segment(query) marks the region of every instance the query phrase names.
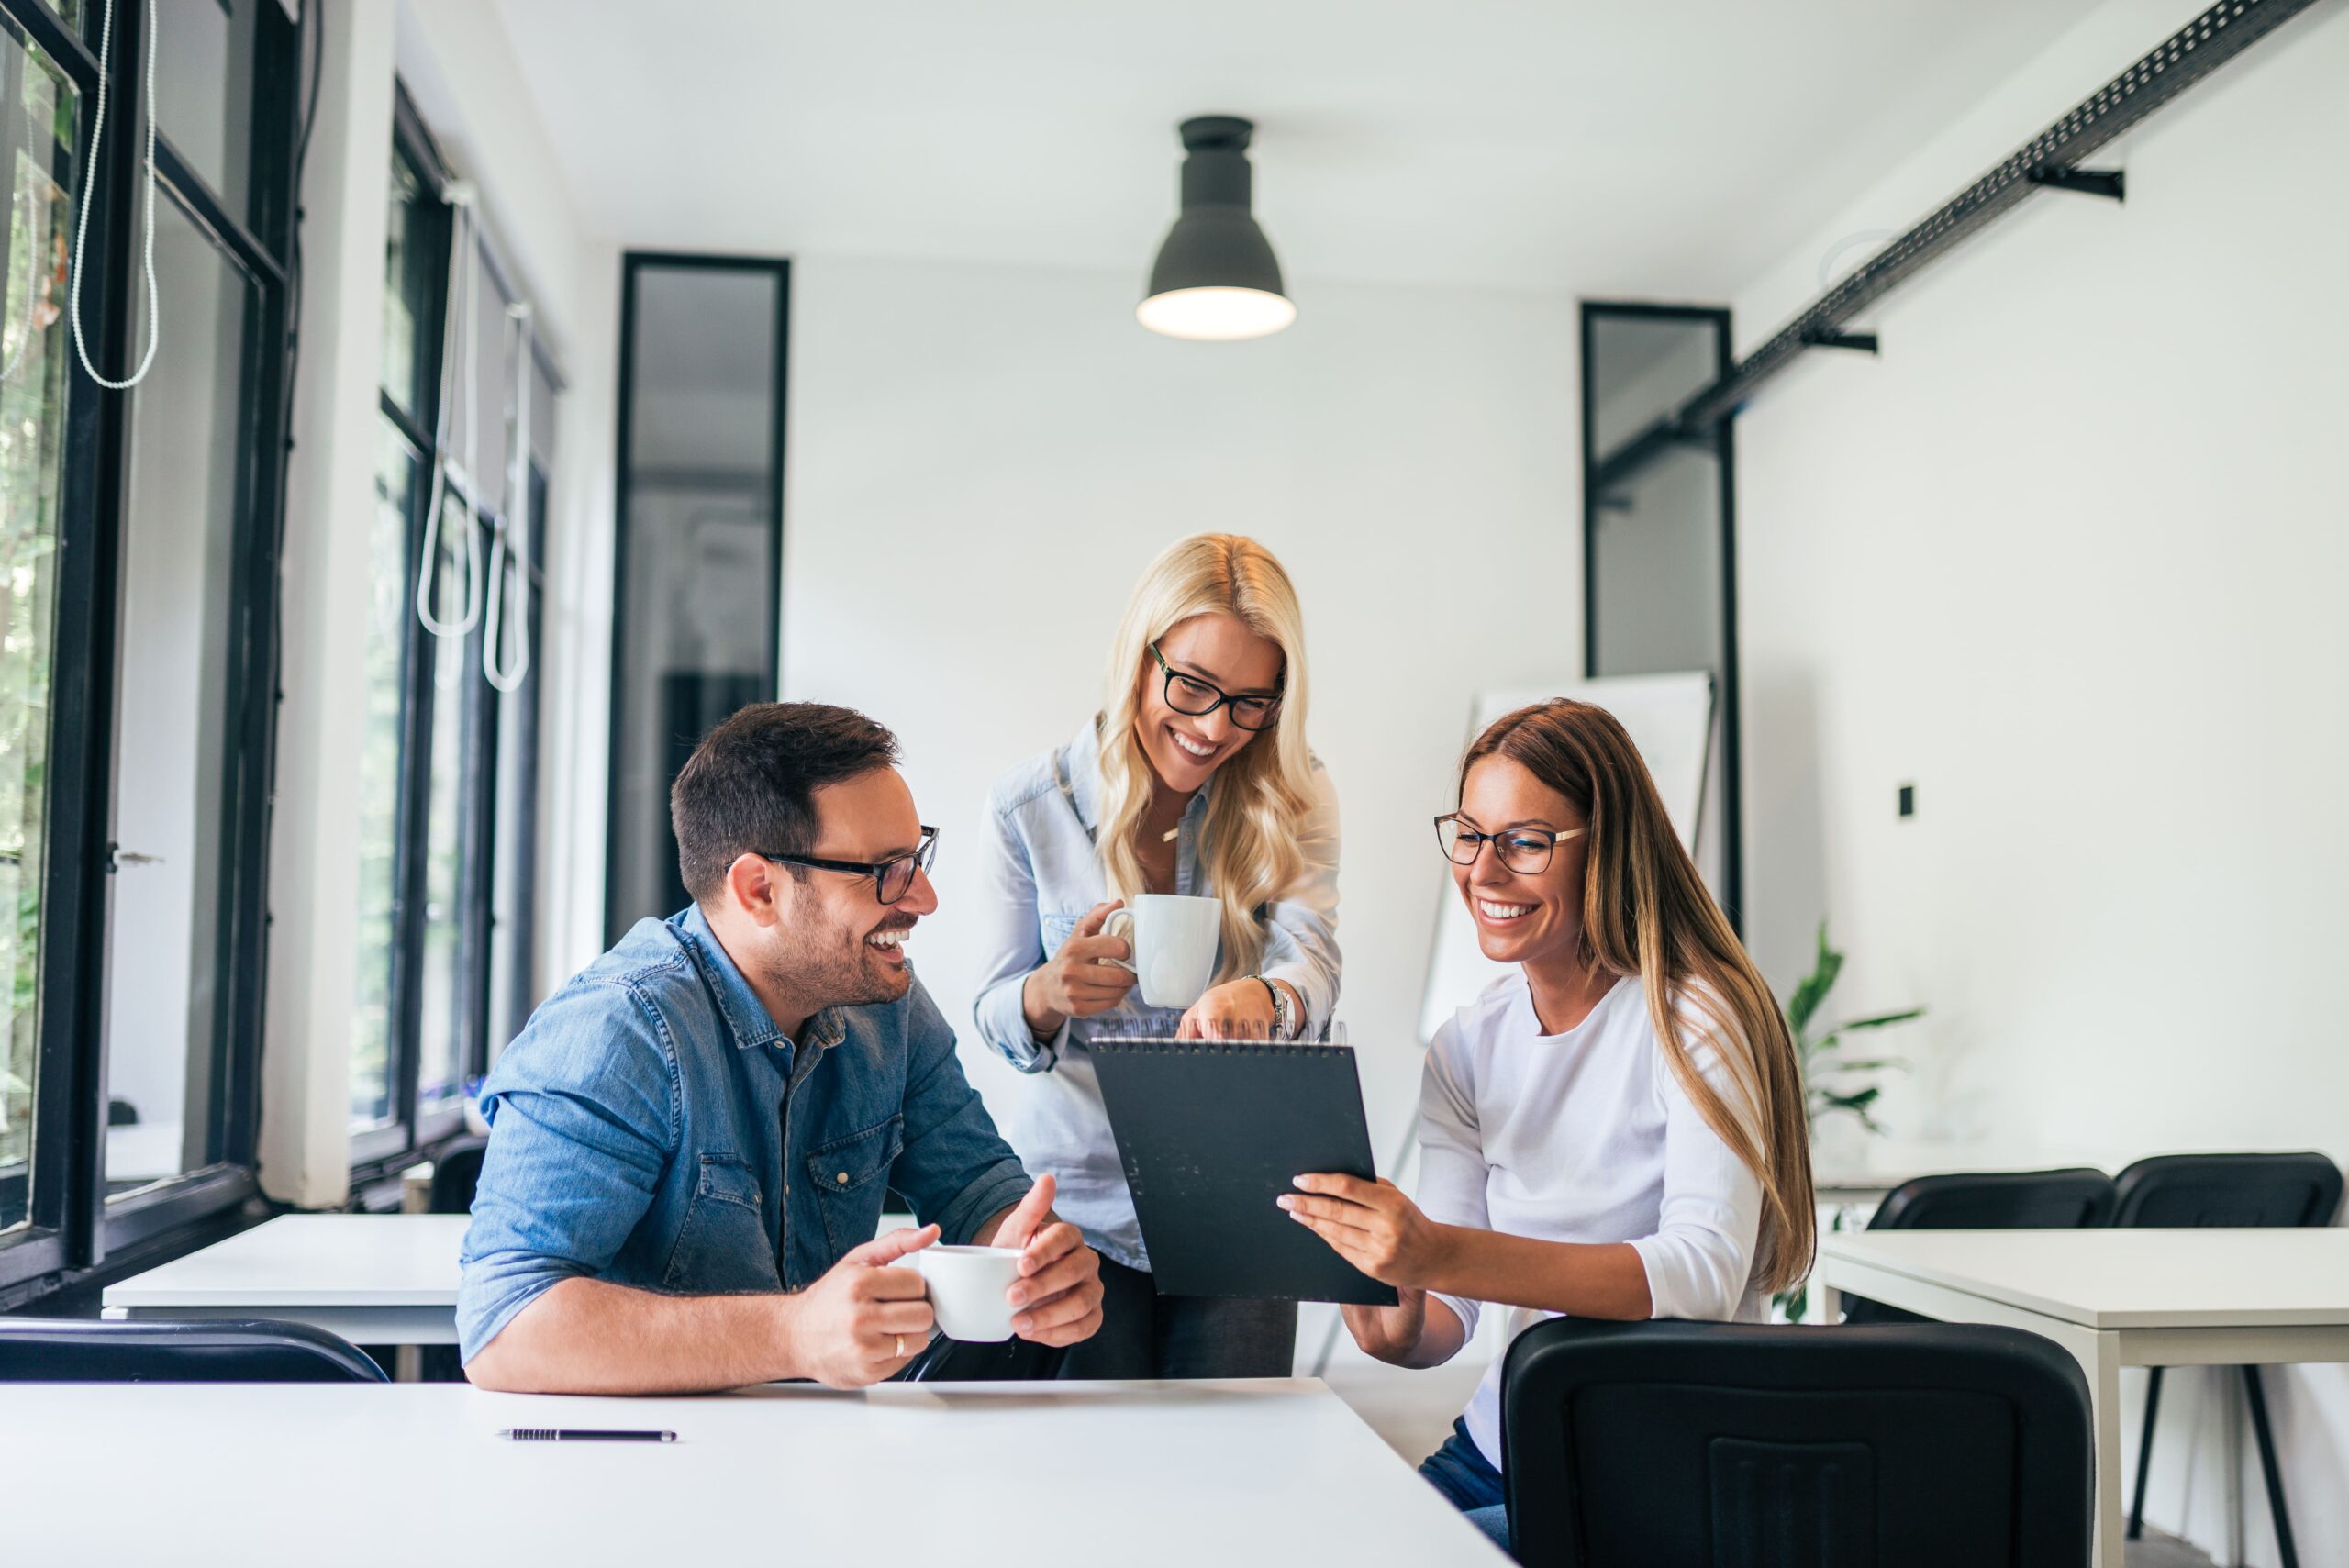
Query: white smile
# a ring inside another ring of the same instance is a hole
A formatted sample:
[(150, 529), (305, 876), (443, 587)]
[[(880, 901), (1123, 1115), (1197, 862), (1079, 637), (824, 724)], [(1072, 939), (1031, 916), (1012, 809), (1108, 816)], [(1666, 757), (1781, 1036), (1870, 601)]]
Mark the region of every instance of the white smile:
[(1203, 759), (1213, 756), (1217, 751), (1216, 747), (1197, 742), (1179, 730), (1170, 730), (1178, 747), (1187, 754), (1195, 758)]
[(1534, 906), (1515, 904), (1502, 904), (1480, 899), (1476, 901), (1476, 908), (1488, 920), (1497, 922), (1513, 921), (1532, 912)]
[(909, 929), (900, 928), (873, 932), (865, 940), (867, 945), (892, 951), (899, 951), (910, 932)]

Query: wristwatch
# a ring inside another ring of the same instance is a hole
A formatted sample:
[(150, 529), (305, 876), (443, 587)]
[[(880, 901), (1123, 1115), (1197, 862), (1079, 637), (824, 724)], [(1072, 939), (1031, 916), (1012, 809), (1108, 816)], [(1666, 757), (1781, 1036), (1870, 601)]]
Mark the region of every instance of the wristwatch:
[(1280, 986), (1259, 974), (1258, 981), (1265, 985), (1272, 999), (1275, 1015), (1275, 1039), (1286, 1041), (1293, 1039), (1297, 1032), (1297, 1021), (1294, 1018), (1288, 994)]

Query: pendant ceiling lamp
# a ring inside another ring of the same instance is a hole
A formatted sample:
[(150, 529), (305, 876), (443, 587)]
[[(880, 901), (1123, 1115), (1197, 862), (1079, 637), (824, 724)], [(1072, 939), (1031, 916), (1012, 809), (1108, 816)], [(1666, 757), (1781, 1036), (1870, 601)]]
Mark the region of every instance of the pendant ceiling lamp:
[(1161, 247), (1137, 317), (1144, 327), (1167, 336), (1192, 339), (1228, 340), (1260, 337), (1280, 330), (1295, 320), (1296, 307), (1284, 293), (1279, 267), (1269, 242), (1251, 213), (1252, 172), (1246, 155), (1253, 128), (1251, 120), (1225, 115), (1186, 119), (1178, 129), (1186, 154), (1180, 174), (1181, 211)]

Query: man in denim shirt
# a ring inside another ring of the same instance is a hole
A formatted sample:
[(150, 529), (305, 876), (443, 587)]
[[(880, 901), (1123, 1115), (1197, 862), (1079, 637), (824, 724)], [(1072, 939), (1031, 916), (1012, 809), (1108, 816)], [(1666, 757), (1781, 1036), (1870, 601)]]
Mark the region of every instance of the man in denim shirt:
[[(497, 1062), (482, 1097), (493, 1128), (463, 1251), (458, 1320), (467, 1374), (484, 1387), (549, 1392), (686, 1392), (800, 1376), (850, 1388), (891, 1376), (924, 1347), (933, 1323), (919, 1275), (889, 1264), (938, 1239), (1024, 1249), (1011, 1299), (1020, 1337), (1057, 1346), (1086, 1339), (1101, 1322), (1097, 1258), (1051, 1210), (1052, 1178), (1031, 1184), (961, 1072), (951, 1029), (907, 967), (901, 943), (938, 900), (926, 874), (936, 834), (919, 825), (890, 732), (858, 713), (812, 703), (745, 707), (708, 735), (680, 773), (671, 797), (682, 873), (696, 906), (664, 922), (647, 919), (543, 1006)], [(885, 1190), (908, 1197), (924, 1228), (874, 1240)]]

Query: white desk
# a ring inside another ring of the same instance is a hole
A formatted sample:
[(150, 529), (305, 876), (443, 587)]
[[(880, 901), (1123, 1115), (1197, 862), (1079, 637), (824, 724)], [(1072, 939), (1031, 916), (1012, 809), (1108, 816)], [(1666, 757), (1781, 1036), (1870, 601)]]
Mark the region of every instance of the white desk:
[(1817, 1275), (1829, 1321), (1834, 1318), (1841, 1292), (1857, 1295), (1942, 1320), (2009, 1325), (2042, 1334), (2075, 1355), (2087, 1375), (2095, 1417), (2097, 1564), (2108, 1568), (2122, 1564), (2119, 1373), (2121, 1367), (2349, 1361), (2349, 1229), (2133, 1229), (2087, 1230), (1888, 1231), (1821, 1235)]
[[(819, 1564), (907, 1562), (976, 1568), (1106, 1560), (1124, 1564), (1494, 1564), (1506, 1560), (1318, 1381), (1247, 1383), (893, 1385), (853, 1395), (788, 1385), (695, 1399), (603, 1399), (491, 1395), (462, 1385), (11, 1385), (0, 1430), (0, 1468), (12, 1496), (39, 1501), (10, 1514), (9, 1561), (284, 1568), (455, 1562), (640, 1567), (686, 1558)], [(493, 1435), (511, 1426), (669, 1428), (674, 1444), (517, 1444)], [(124, 1478), (135, 1478), (136, 1506), (124, 1507)]]
[[(263, 1318), (308, 1323), (362, 1345), (456, 1344), (455, 1311), (467, 1215), (284, 1215), (103, 1290), (102, 1315), (106, 1318)], [(884, 1214), (879, 1232), (914, 1224), (911, 1215)]]
[(266, 1318), (306, 1323), (365, 1345), (454, 1344), (460, 1252), (467, 1215), (284, 1215), (103, 1290), (102, 1315), (107, 1318)]

